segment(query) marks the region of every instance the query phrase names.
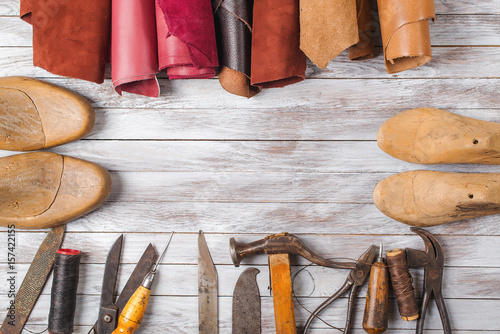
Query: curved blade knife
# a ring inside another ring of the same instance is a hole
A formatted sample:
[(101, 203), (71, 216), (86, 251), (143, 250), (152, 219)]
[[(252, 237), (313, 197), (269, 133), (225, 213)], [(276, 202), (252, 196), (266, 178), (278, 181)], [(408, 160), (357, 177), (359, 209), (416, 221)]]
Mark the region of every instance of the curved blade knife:
[(256, 277), (260, 271), (255, 268), (247, 268), (240, 276), (236, 284), (233, 295), (232, 314), (232, 334), (261, 334), (261, 309), (260, 292), (257, 284)]

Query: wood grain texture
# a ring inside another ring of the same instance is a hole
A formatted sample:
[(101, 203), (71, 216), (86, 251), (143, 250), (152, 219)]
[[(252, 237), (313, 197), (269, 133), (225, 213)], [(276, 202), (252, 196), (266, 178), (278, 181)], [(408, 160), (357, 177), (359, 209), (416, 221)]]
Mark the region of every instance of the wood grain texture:
[[(32, 27), (18, 19), (19, 0), (2, 0), (0, 4), (0, 76), (23, 75), (37, 77), (70, 88), (88, 99), (96, 110), (96, 126), (88, 138), (51, 150), (59, 153), (96, 162), (112, 171), (113, 188), (111, 197), (98, 209), (68, 224), (64, 247), (80, 249), (83, 253), (74, 333), (87, 334), (96, 317), (106, 254), (118, 235), (126, 233), (118, 286), (120, 291), (148, 243), (164, 245), (172, 230), (176, 231), (157, 278), (140, 332), (197, 333), (197, 238), (199, 229), (203, 229), (219, 275), (220, 333), (231, 333), (231, 296), (237, 279), (246, 266), (257, 266), (261, 273), (257, 278), (262, 298), (263, 334), (275, 333), (272, 298), (269, 291), (269, 272), (266, 254), (245, 259), (240, 268), (233, 267), (228, 250), (230, 236), (243, 243), (257, 240), (269, 234), (287, 231), (296, 234), (321, 256), (356, 258), (370, 245), (383, 241), (387, 248), (424, 248), (423, 241), (406, 226), (385, 216), (373, 205), (372, 190), (379, 180), (398, 172), (419, 169), (460, 172), (500, 172), (500, 166), (470, 165), (418, 165), (400, 161), (382, 152), (376, 144), (377, 130), (386, 119), (408, 109), (424, 106), (445, 109), (464, 116), (500, 123), (500, 65), (499, 4), (497, 0), (435, 0), (437, 20), (430, 24), (433, 60), (424, 66), (394, 75), (386, 74), (379, 40), (375, 59), (351, 63), (344, 52), (321, 71), (309, 62), (306, 81), (279, 89), (269, 89), (249, 100), (224, 92), (217, 80), (168, 81), (163, 74), (159, 75), (162, 94), (158, 100), (129, 94), (120, 97), (113, 91), (107, 66), (107, 81), (101, 85), (56, 76), (32, 65)], [(428, 228), (442, 243), (446, 254), (443, 290), (455, 334), (500, 333), (498, 314), (500, 307), (500, 243), (499, 214)], [(307, 262), (292, 256), (292, 274), (295, 292), (306, 307), (312, 310), (342, 285), (349, 271), (312, 266), (300, 271)], [(20, 283), (46, 231), (33, 230), (16, 233), (16, 276)], [(50, 289), (48, 283), (30, 319), (28, 329), (41, 331), (46, 328)], [(412, 334), (416, 325), (401, 320), (392, 294), (389, 300), (389, 334)], [(339, 327), (344, 327), (347, 302), (345, 296), (324, 311), (325, 320)], [(366, 293), (366, 284), (356, 299), (353, 334), (363, 334), (361, 323)], [(424, 333), (442, 333), (438, 312), (432, 300)], [(296, 320), (299, 328), (304, 325), (308, 313), (295, 301)], [(318, 320), (310, 333), (326, 334), (334, 331)], [(422, 270), (412, 269), (417, 294), (421, 294)], [(7, 252), (0, 249), (0, 274), (7, 271)], [(0, 285), (0, 306), (8, 303), (6, 285)], [(0, 240), (7, 240), (7, 231), (1, 229)], [(15, 152), (0, 151), (0, 158)]]

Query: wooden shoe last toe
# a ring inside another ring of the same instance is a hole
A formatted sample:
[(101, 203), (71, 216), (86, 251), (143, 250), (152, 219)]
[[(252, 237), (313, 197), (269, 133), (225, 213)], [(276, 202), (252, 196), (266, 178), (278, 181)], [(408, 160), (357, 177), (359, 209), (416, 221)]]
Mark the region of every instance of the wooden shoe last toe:
[(458, 173), (416, 170), (404, 172), (389, 176), (378, 183), (375, 188), (373, 194), (374, 203), (382, 213), (398, 221), (414, 226), (426, 227), (477, 217), (500, 213), (500, 173)]
[(423, 164), (440, 164), (461, 163), (484, 164), (500, 164), (500, 124), (461, 116), (447, 111), (433, 108), (418, 108), (401, 112), (387, 120), (378, 130), (377, 141), (380, 148), (393, 157), (409, 162)]
[(5, 77), (0, 79), (0, 150), (27, 151), (48, 148), (70, 142), (88, 135), (93, 128), (95, 120), (94, 110), (89, 102), (78, 94), (61, 87), (35, 79), (24, 77)]
[(6, 226), (14, 224), (16, 228), (27, 229), (33, 229), (46, 228), (60, 225), (77, 218), (91, 211), (101, 205), (110, 193), (111, 187), (111, 179), (108, 171), (100, 166), (90, 162), (49, 152), (34, 152), (1, 158), (0, 163), (0, 220), (0, 226)]

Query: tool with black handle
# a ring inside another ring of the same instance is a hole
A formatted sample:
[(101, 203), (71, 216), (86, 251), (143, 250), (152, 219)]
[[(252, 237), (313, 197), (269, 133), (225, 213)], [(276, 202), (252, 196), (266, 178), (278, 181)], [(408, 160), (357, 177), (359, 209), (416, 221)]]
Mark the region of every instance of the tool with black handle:
[(388, 322), (388, 300), (389, 278), (389, 272), (382, 256), (382, 252), (383, 248), (381, 243), (379, 250), (379, 255), (376, 261), (372, 264), (370, 274), (364, 315), (363, 320), (363, 328), (367, 333), (374, 334), (382, 333), (387, 330)]
[(167, 250), (173, 235), (173, 232), (163, 252), (144, 279), (142, 283), (137, 290), (136, 290), (127, 303), (120, 314), (117, 327), (112, 334), (132, 334), (140, 325), (147, 308), (153, 282), (157, 273), (158, 267), (162, 260)]

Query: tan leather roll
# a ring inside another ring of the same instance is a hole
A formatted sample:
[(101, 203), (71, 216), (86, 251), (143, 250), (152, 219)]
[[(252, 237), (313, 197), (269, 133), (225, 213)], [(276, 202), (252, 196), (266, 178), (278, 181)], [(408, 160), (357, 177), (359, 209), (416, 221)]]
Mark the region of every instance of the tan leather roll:
[(378, 7), (385, 63), (387, 72), (391, 74), (417, 67), (430, 61), (432, 57), (431, 50), (431, 45), (428, 19), (435, 20), (435, 12), (433, 0), (424, 0), (420, 1), (406, 0), (378, 0)]
[(321, 68), (325, 68), (331, 60), (337, 56), (345, 49), (358, 42), (358, 34), (356, 2), (351, 0), (300, 0), (300, 48), (312, 62)]

